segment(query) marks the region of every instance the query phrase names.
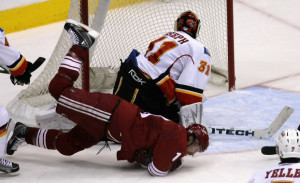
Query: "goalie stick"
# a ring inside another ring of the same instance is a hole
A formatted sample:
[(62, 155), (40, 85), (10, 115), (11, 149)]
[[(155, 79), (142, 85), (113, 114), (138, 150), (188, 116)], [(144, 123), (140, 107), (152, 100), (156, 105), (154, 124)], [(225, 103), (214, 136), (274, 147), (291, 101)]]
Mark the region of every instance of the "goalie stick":
[(274, 135), (290, 116), (293, 112), (294, 111), (291, 107), (285, 106), (278, 115), (268, 128), (264, 129), (257, 129), (253, 130), (249, 129), (243, 129), (229, 128), (219, 127), (209, 126), (204, 123), (203, 122), (202, 118), (203, 112), (203, 104), (200, 102), (181, 107), (180, 111), (181, 123), (185, 128), (194, 123), (201, 124), (207, 127), (208, 130), (210, 135), (216, 135), (220, 136), (221, 135), (229, 137), (230, 136), (238, 136), (253, 137), (258, 139), (262, 139), (271, 137)]
[[(43, 57), (39, 57), (36, 59), (37, 60), (33, 62), (32, 65), (30, 72), (31, 73), (35, 71), (37, 69), (43, 64), (46, 59)], [(1, 71), (0, 69), (0, 73), (6, 74), (10, 74), (9, 70), (2, 66), (0, 66), (2, 69)]]
[[(276, 146), (263, 146), (261, 149), (261, 153), (265, 155), (273, 155), (277, 154), (276, 150)], [(300, 130), (300, 124), (297, 129)]]
[(210, 135), (215, 135), (240, 136), (244, 136), (253, 137), (259, 139), (263, 139), (268, 138), (273, 136), (285, 122), (290, 116), (293, 112), (294, 111), (293, 108), (286, 106), (285, 106), (278, 115), (273, 121), (268, 128), (264, 129), (260, 129), (250, 130), (242, 129), (215, 127), (207, 127), (210, 131)]
[(267, 129), (261, 130), (255, 130), (254, 137), (257, 138), (261, 139), (264, 138), (272, 137), (279, 129), (291, 115), (294, 111), (294, 109), (290, 107), (286, 106), (285, 106), (275, 119)]

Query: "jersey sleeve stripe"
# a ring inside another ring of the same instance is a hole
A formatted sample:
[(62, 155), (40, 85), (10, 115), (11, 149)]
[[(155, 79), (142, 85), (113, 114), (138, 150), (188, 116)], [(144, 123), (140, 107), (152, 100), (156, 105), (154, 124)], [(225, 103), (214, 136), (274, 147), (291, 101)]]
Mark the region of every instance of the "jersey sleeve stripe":
[(163, 84), (164, 83), (171, 78), (167, 75), (165, 76), (155, 83), (158, 85), (158, 86)]
[(20, 57), (15, 63), (9, 66), (7, 66), (10, 71), (12, 75), (17, 76), (22, 75), (27, 67), (27, 63), (25, 57), (24, 58), (21, 54)]
[(191, 104), (193, 103), (202, 102), (203, 98), (203, 90), (198, 88), (195, 88), (193, 87), (180, 84), (175, 83), (175, 92), (177, 100), (179, 101), (182, 106)]
[(176, 83), (175, 85), (176, 89), (180, 89), (188, 91), (191, 91), (195, 93), (203, 94), (203, 90), (201, 89), (190, 86), (185, 85)]
[(175, 83), (169, 76), (165, 76), (165, 77), (161, 79), (161, 80), (156, 83), (157, 85), (165, 95), (167, 99), (169, 104), (173, 102), (173, 100), (174, 102), (176, 98), (175, 95)]
[(187, 93), (176, 92), (176, 96), (178, 101), (179, 101), (182, 106), (183, 106), (199, 102), (202, 102), (203, 100), (202, 96), (199, 96), (191, 95)]
[(161, 171), (156, 168), (153, 163), (153, 160), (150, 164), (149, 162), (148, 168), (148, 172), (153, 176), (166, 176), (168, 173), (168, 171), (164, 172), (165, 171)]
[(176, 90), (175, 88), (176, 93), (183, 93), (189, 95), (193, 95), (193, 96), (202, 98), (202, 94), (188, 90), (176, 88)]
[(1, 137), (7, 134), (7, 127), (6, 129), (7, 124), (4, 124), (4, 125), (0, 127), (0, 137)]

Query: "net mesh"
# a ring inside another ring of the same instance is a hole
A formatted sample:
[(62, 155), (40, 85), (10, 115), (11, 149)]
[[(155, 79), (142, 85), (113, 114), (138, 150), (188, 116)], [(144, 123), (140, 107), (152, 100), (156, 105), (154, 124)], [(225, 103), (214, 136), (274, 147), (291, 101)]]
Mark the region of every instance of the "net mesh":
[[(212, 57), (212, 69), (214, 73), (217, 73), (227, 80), (228, 76), (227, 10), (227, 0), (169, 0), (168, 2), (165, 0), (111, 0), (105, 19), (103, 26), (94, 21), (98, 16), (104, 16), (102, 12), (97, 11), (97, 7), (104, 4), (108, 0), (88, 0), (89, 9), (89, 25), (100, 32), (100, 36), (94, 46), (90, 62), (90, 68), (91, 78), (90, 83), (91, 91), (101, 87), (103, 78), (97, 79), (97, 68), (107, 68), (106, 72), (111, 73), (115, 73), (120, 65), (120, 59), (125, 59), (129, 54), (133, 48), (142, 53), (146, 51), (150, 42), (162, 36), (166, 33), (174, 30), (174, 23), (178, 16), (184, 11), (191, 10), (201, 19), (201, 27), (199, 35), (197, 39), (207, 47)], [(10, 113), (15, 115), (16, 111), (24, 121), (24, 115), (29, 115), (34, 116), (32, 113), (47, 109), (54, 103), (54, 99), (48, 94), (48, 86), (50, 81), (56, 73), (61, 62), (71, 45), (71, 41), (66, 31), (62, 31), (60, 38), (45, 68), (38, 77), (27, 89), (22, 91), (8, 106)], [(80, 1), (76, 0), (71, 0), (68, 18), (78, 21), (81, 21), (80, 5)], [(81, 87), (81, 80), (80, 78), (75, 82), (75, 87)], [(20, 114), (20, 107), (29, 114)], [(111, 80), (115, 79), (112, 76)], [(110, 84), (110, 87), (114, 86)]]

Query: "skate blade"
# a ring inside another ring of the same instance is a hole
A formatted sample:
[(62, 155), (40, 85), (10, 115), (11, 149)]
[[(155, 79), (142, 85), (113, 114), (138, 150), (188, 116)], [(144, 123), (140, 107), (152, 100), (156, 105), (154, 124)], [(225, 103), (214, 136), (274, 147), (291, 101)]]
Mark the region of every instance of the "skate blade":
[(8, 173), (0, 172), (0, 177), (11, 177), (18, 176), (20, 174), (19, 170), (18, 172)]
[(67, 23), (71, 23), (83, 28), (87, 30), (89, 35), (93, 37), (95, 39), (99, 37), (100, 35), (97, 31), (91, 28), (86, 25), (71, 19), (67, 19), (66, 23), (67, 21)]

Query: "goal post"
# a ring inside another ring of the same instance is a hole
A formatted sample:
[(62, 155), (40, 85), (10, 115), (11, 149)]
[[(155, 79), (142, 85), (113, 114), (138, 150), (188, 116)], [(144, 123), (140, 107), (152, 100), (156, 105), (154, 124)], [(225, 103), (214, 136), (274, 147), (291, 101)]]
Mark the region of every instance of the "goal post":
[(227, 0), (227, 25), (228, 49), (228, 90), (231, 91), (235, 90), (235, 73), (234, 54), (234, 26), (233, 7), (233, 0)]
[[(82, 73), (83, 71), (84, 75), (83, 73), (82, 83), (82, 89), (89, 91), (89, 84), (88, 82), (90, 78), (89, 77), (89, 53), (88, 53), (85, 59), (87, 61), (83, 63)], [(89, 13), (88, 12), (88, 0), (80, 0), (80, 5), (81, 3), (80, 9), (81, 15), (81, 22), (86, 25), (89, 25), (88, 18)], [(89, 52), (88, 50), (87, 52)]]
[[(68, 18), (88, 25), (99, 32), (100, 36), (89, 50), (89, 62), (85, 62), (83, 68), (81, 75), (74, 85), (76, 87), (91, 91), (103, 91), (108, 92), (112, 90), (120, 64), (120, 59), (126, 59), (132, 49), (137, 49), (140, 53), (145, 53), (150, 42), (160, 37), (166, 33), (174, 30), (174, 23), (180, 13), (189, 10), (195, 12), (201, 21), (201, 27), (198, 40), (206, 46), (212, 55), (212, 73), (208, 84), (216, 87), (206, 87), (205, 92), (213, 91), (216, 88), (224, 92), (233, 90), (235, 85), (234, 64), (233, 27), (233, 0), (71, 0)], [(7, 108), (10, 114), (15, 121), (23, 121), (29, 125), (36, 126), (36, 124), (34, 116), (42, 111), (48, 110), (55, 102), (48, 92), (48, 86), (50, 81), (56, 73), (61, 62), (71, 45), (71, 41), (67, 32), (62, 30), (59, 40), (53, 52), (44, 69), (38, 77), (26, 89), (22, 91), (8, 104)]]

